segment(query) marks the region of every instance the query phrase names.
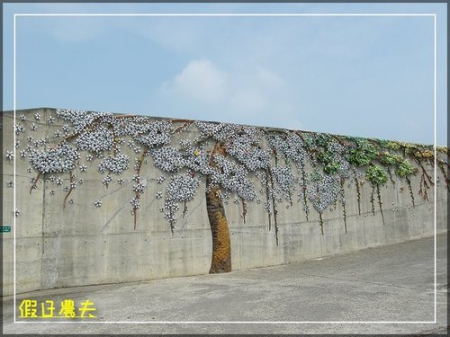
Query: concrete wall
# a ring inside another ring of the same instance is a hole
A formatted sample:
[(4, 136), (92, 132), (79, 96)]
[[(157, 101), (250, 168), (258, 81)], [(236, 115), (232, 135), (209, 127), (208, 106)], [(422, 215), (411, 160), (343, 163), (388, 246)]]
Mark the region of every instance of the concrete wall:
[[(38, 175), (33, 169), (28, 173), (28, 158), (20, 158), (19, 152), (27, 143), (27, 137), (32, 136), (33, 141), (47, 137), (50, 147), (54, 139), (54, 132), (61, 129), (62, 120), (50, 125), (45, 122), (55, 113), (55, 109), (38, 109), (17, 112), (17, 116), (24, 113), (28, 119), (23, 123), (27, 130), (16, 137), (21, 142), (16, 150), (16, 197), (19, 214), (16, 218), (16, 227), (9, 233), (2, 233), (3, 247), (3, 288), (5, 296), (13, 293), (13, 273), (14, 229), (16, 234), (16, 284), (18, 293), (39, 289), (142, 280), (209, 273), (212, 248), (210, 228), (206, 208), (204, 183), (199, 189), (194, 200), (187, 204), (188, 210), (184, 217), (178, 212), (178, 221), (173, 235), (160, 210), (163, 200), (154, 197), (162, 189), (155, 179), (167, 175), (152, 165), (151, 160), (142, 167), (141, 176), (148, 186), (141, 198), (142, 207), (137, 214), (137, 226), (135, 230), (130, 208), (133, 169), (123, 173), (124, 184), (111, 183), (107, 189), (102, 183), (103, 175), (96, 171), (98, 160), (86, 163), (93, 168), (86, 173), (76, 170), (74, 181), (83, 180), (68, 196), (65, 208), (63, 201), (68, 192), (63, 189), (69, 185), (69, 174), (54, 175), (65, 179), (60, 187), (47, 174), (39, 178), (36, 189), (30, 190), (30, 181)], [(369, 183), (360, 186), (361, 198), (361, 215), (359, 215), (355, 185), (345, 186), (347, 222), (346, 234), (342, 213), (342, 205), (338, 202), (333, 211), (328, 210), (323, 214), (325, 235), (321, 235), (318, 214), (311, 210), (308, 222), (301, 203), (294, 202), (293, 207), (283, 203), (278, 209), (279, 245), (276, 244), (274, 226), (269, 230), (268, 216), (262, 204), (248, 203), (245, 225), (242, 216), (242, 204), (230, 202), (225, 206), (231, 234), (233, 270), (291, 263), (337, 253), (347, 252), (430, 236), (434, 231), (434, 189), (429, 190), (429, 200), (425, 201), (418, 194), (420, 180), (418, 176), (411, 179), (415, 202), (414, 207), (405, 181), (394, 177), (396, 184), (389, 182), (382, 190), (384, 224), (375, 196), (375, 216), (369, 201), (372, 190)], [(14, 123), (12, 113), (3, 113), (3, 224), (14, 226), (13, 188), (7, 185), (13, 178), (13, 161), (6, 160), (6, 152), (14, 149), (13, 139)], [(447, 231), (447, 189), (441, 172), (437, 170), (440, 181), (436, 187), (437, 233)], [(98, 208), (93, 205), (94, 200), (102, 200), (102, 207)], [(36, 122), (33, 117), (37, 111), (42, 119)], [(38, 126), (36, 132), (30, 129), (33, 122)], [(433, 168), (428, 166), (429, 173), (434, 176)]]

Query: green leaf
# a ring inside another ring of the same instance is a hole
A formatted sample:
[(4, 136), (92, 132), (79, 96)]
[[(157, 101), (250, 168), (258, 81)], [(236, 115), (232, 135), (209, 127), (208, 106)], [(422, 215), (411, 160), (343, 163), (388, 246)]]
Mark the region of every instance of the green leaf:
[(398, 166), (396, 170), (396, 174), (401, 177), (403, 178), (413, 174), (415, 173), (417, 169), (409, 162), (406, 159), (404, 160), (398, 164)]
[(372, 165), (367, 168), (366, 173), (366, 179), (370, 181), (373, 185), (384, 185), (388, 180), (388, 175), (386, 171), (383, 167), (375, 165)]

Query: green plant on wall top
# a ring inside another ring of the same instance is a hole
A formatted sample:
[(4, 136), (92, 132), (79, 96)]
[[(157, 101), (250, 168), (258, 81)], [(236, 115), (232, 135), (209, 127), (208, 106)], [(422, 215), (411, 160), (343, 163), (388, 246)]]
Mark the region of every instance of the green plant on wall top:
[[(15, 144), (21, 160), (29, 160), (29, 172), (35, 169), (36, 175), (32, 180), (30, 192), (36, 189), (39, 178), (47, 179), (52, 186), (63, 189), (66, 194), (63, 203), (64, 208), (78, 185), (83, 183), (80, 177), (93, 166), (104, 176), (102, 182), (106, 189), (112, 184), (130, 184), (130, 207), (135, 229), (141, 206), (141, 197), (146, 188), (142, 176), (150, 157), (155, 167), (165, 173), (154, 180), (161, 188), (154, 197), (160, 201), (160, 209), (172, 232), (176, 229), (177, 220), (187, 212), (187, 203), (194, 199), (201, 184), (206, 184), (206, 201), (213, 239), (213, 254), (211, 272), (222, 272), (231, 270), (230, 240), (224, 205), (232, 201), (242, 210), (242, 218), (245, 223), (248, 205), (252, 202), (262, 206), (267, 214), (269, 227), (278, 243), (278, 215), (281, 204), (293, 205), (296, 200), (302, 203), (308, 221), (311, 207), (319, 214), (320, 230), (324, 232), (323, 212), (341, 203), (344, 223), (347, 232), (345, 186), (355, 184), (358, 197), (358, 208), (360, 213), (360, 184), (366, 179), (377, 192), (380, 211), (383, 216), (380, 187), (388, 183), (389, 179), (394, 183), (393, 174), (407, 182), (414, 205), (410, 176), (421, 172), (420, 196), (427, 198), (427, 191), (433, 183), (424, 166), (436, 162), (446, 178), (448, 167), (448, 149), (442, 148), (436, 149), (436, 159), (432, 147), (412, 144), (298, 131), (263, 128), (223, 123), (211, 123), (188, 120), (151, 119), (147, 117), (75, 110), (59, 109), (45, 123), (61, 125), (49, 139), (34, 139), (33, 134), (41, 117), (37, 112), (31, 120), (22, 114), (14, 127), (19, 144)], [(129, 182), (120, 175), (131, 170), (133, 176)], [(103, 200), (92, 200), (93, 207), (101, 208)], [(8, 150), (5, 158), (10, 162), (13, 158), (13, 152)]]
[(371, 182), (373, 186), (380, 185), (384, 185), (388, 180), (388, 176), (386, 171), (383, 167), (376, 165), (371, 165), (367, 168), (366, 172), (366, 176), (367, 180)]
[(402, 178), (405, 178), (409, 176), (414, 174), (417, 170), (408, 160), (404, 159), (398, 163), (396, 171), (395, 171), (398, 176)]
[(368, 165), (371, 161), (377, 157), (378, 150), (375, 146), (364, 139), (356, 139), (355, 144), (356, 142), (356, 147), (351, 148), (349, 152), (350, 153), (349, 158), (349, 162), (354, 165), (359, 166), (364, 166)]

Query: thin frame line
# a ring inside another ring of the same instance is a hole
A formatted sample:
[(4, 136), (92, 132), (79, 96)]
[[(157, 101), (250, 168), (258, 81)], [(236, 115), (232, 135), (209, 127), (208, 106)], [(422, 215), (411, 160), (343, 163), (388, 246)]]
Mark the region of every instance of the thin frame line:
[(388, 321), (384, 322), (378, 321), (297, 321), (228, 321), (172, 321), (174, 322), (166, 321), (154, 321), (148, 322), (138, 321), (139, 322), (128, 321), (111, 322), (105, 321), (106, 322), (93, 321), (29, 321), (22, 320), (15, 322), (22, 324), (75, 324), (73, 323), (82, 324), (434, 324), (437, 322), (431, 321)]
[[(437, 218), (436, 214), (437, 206), (436, 167), (436, 116), (437, 104), (436, 100), (437, 86), (436, 80), (437, 74), (437, 14), (391, 13), (374, 13), (370, 14), (362, 13), (348, 13), (344, 14), (332, 13), (319, 14), (293, 13), (207, 13), (128, 13), (108, 13), (104, 14), (90, 13), (61, 13), (63, 14), (51, 13), (42, 14), (34, 13), (24, 13), (20, 14), (14, 14), (13, 37), (13, 105), (14, 125), (16, 121), (16, 17), (66, 17), (70, 16), (77, 17), (187, 17), (433, 17), (434, 29), (434, 145), (434, 159), (435, 163), (434, 170), (434, 179), (435, 183), (434, 196), (435, 197), (434, 204), (434, 321), (353, 321), (328, 321), (324, 322), (318, 321), (281, 321), (277, 322), (255, 321), (232, 321), (218, 322), (192, 321), (168, 322), (164, 321), (158, 322), (132, 322), (128, 321), (122, 322), (78, 322), (76, 323), (95, 324), (433, 324), (437, 323)], [(19, 323), (23, 324), (32, 323), (44, 324), (48, 323), (53, 324), (72, 324), (76, 322), (30, 322), (17, 320), (16, 289), (16, 218), (15, 214), (13, 216), (14, 232), (13, 255), (14, 301), (13, 305), (14, 309), (14, 323)], [(13, 201), (14, 213), (16, 209), (16, 149), (14, 145), (13, 176), (14, 185), (13, 196)], [(16, 138), (16, 134), (15, 131), (12, 136), (15, 145)]]
[(35, 16), (84, 16), (97, 17), (104, 16), (131, 17), (129, 16), (138, 17), (304, 17), (308, 16), (317, 17), (367, 17), (371, 16), (378, 17), (398, 17), (402, 16), (407, 17), (433, 17), (436, 15), (434, 14), (396, 13), (389, 13), (385, 14), (381, 13), (362, 14), (352, 13), (345, 13), (341, 14), (333, 13), (316, 14), (296, 13), (236, 13), (170, 13), (108, 13), (101, 14), (95, 13), (42, 13), (44, 14), (36, 13), (24, 13), (20, 14), (14, 14), (18, 16), (26, 16), (30, 17)]
[(434, 104), (434, 144), (434, 207), (434, 321), (437, 322), (437, 166), (437, 125), (437, 62), (437, 14), (434, 17), (434, 77), (434, 98), (433, 96)]
[[(13, 134), (13, 156), (14, 154), (13, 161), (13, 228), (13, 269), (13, 277), (14, 285), (13, 283), (14, 299), (13, 307), (14, 309), (14, 323), (18, 322), (17, 321), (17, 312), (16, 297), (17, 293), (16, 282), (16, 258), (17, 260), (16, 251), (16, 236), (17, 218), (15, 213), (17, 209), (16, 200), (16, 150), (16, 133), (14, 129)], [(13, 27), (13, 118), (13, 126), (15, 129), (16, 119), (16, 107), (17, 109), (16, 100), (16, 36), (16, 14), (14, 14)]]

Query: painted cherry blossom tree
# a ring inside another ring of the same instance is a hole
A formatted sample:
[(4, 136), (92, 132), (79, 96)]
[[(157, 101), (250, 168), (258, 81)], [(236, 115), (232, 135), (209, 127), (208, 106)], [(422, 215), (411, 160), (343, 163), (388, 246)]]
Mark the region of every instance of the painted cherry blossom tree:
[[(55, 131), (53, 139), (34, 140), (29, 137), (20, 153), (22, 159), (28, 159), (32, 168), (38, 173), (31, 183), (31, 190), (36, 189), (38, 180), (44, 175), (61, 186), (60, 175), (67, 174), (69, 179), (63, 206), (67, 203), (71, 194), (82, 181), (75, 179), (75, 171), (85, 172), (88, 168), (86, 162), (98, 162), (97, 170), (104, 175), (103, 183), (106, 187), (114, 183), (123, 184), (122, 172), (133, 170), (133, 185), (130, 191), (130, 209), (135, 230), (137, 225), (137, 215), (141, 207), (141, 197), (146, 187), (141, 177), (150, 157), (155, 167), (170, 175), (167, 180), (164, 175), (157, 179), (164, 189), (153, 196), (161, 202), (160, 210), (167, 221), (169, 230), (175, 231), (178, 218), (187, 212), (187, 203), (194, 199), (201, 184), (206, 184), (205, 202), (211, 228), (213, 249), (210, 274), (231, 271), (231, 248), (230, 237), (224, 204), (232, 200), (242, 208), (242, 220), (245, 224), (248, 203), (254, 203), (267, 213), (269, 230), (273, 232), (278, 245), (278, 208), (283, 204), (301, 203), (307, 220), (312, 208), (319, 214), (322, 235), (324, 230), (322, 215), (325, 210), (340, 203), (343, 211), (342, 218), (346, 230), (346, 211), (345, 184), (354, 185), (358, 196), (358, 209), (361, 214), (360, 186), (362, 181), (369, 181), (372, 187), (372, 210), (375, 214), (375, 194), (382, 215), (382, 199), (380, 187), (390, 181), (394, 184), (394, 174), (408, 183), (413, 206), (414, 197), (410, 181), (410, 175), (421, 174), (419, 193), (424, 199), (428, 198), (427, 190), (434, 184), (424, 165), (434, 165), (435, 153), (437, 164), (447, 178), (449, 149), (428, 146), (371, 139), (355, 138), (299, 131), (264, 128), (232, 124), (168, 119), (155, 120), (147, 117), (75, 110), (60, 109), (46, 122), (53, 125), (57, 119), (63, 122), (62, 130)], [(22, 115), (14, 127), (18, 136), (25, 132), (26, 116)], [(123, 151), (128, 146), (136, 156), (132, 158)], [(13, 151), (7, 151), (6, 160), (13, 160)], [(101, 207), (102, 200), (91, 200), (94, 206)], [(35, 122), (26, 121), (32, 130), (37, 128)], [(37, 112), (33, 118), (38, 121), (42, 118)]]

